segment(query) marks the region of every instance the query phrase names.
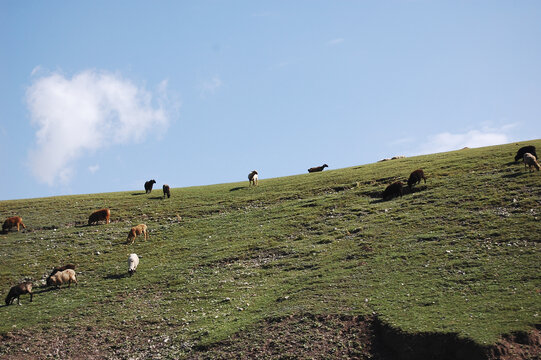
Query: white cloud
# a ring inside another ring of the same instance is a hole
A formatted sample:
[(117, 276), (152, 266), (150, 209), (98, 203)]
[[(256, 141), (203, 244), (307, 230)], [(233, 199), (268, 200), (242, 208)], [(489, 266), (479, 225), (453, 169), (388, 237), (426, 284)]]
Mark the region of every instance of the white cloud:
[(89, 165), (88, 169), (93, 175), (96, 171), (98, 171), (100, 167), (99, 166), (97, 163), (96, 165), (90, 166)]
[(36, 138), (36, 147), (29, 152), (29, 164), (32, 172), (40, 181), (53, 185), (57, 180), (66, 185), (74, 175), (73, 164), (78, 158), (104, 147), (116, 144), (125, 144), (142, 141), (148, 132), (154, 128), (165, 130), (170, 120), (172, 106), (166, 96), (166, 81), (159, 84), (158, 97), (154, 102), (151, 93), (116, 74), (103, 71), (87, 70), (68, 78), (57, 72), (36, 79), (26, 92), (26, 100), (29, 108), (32, 124), (37, 127)]
[(429, 136), (427, 140), (421, 148), (420, 153), (421, 154), (437, 153), (461, 149), (465, 147), (473, 148), (508, 143), (512, 141), (507, 132), (515, 126), (514, 124), (509, 124), (498, 128), (493, 128), (485, 127), (480, 130), (471, 130), (467, 132), (454, 134), (453, 133), (445, 132)]
[(41, 66), (39, 65), (37, 66), (32, 70), (31, 75), (32, 76), (33, 76), (42, 70)]
[(334, 38), (336, 39), (332, 39), (327, 42), (327, 45), (331, 45), (331, 46), (340, 44), (346, 41), (344, 40), (346, 39), (340, 38)]
[(203, 81), (199, 84), (199, 88), (201, 96), (204, 96), (208, 94), (212, 94), (216, 92), (216, 90), (220, 88), (223, 84), (221, 79), (217, 76), (214, 76), (213, 78), (209, 80)]

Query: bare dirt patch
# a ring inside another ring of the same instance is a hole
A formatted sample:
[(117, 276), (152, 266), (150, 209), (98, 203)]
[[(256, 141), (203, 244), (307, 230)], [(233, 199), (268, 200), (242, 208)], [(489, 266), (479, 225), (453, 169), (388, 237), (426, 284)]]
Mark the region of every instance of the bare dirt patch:
[(69, 328), (52, 327), (45, 330), (19, 330), (0, 336), (0, 359), (152, 359), (175, 358), (202, 359), (366, 359), (379, 360), (404, 359), (477, 359), (496, 360), (541, 359), (541, 332), (539, 328), (526, 333), (518, 333), (505, 336), (494, 346), (482, 346), (452, 334), (427, 333), (411, 334), (394, 329), (374, 317), (303, 314), (281, 318), (270, 319), (244, 331), (234, 334), (224, 341), (209, 345), (202, 345), (192, 342), (186, 343), (175, 339), (175, 328), (166, 324), (139, 322), (107, 327), (89, 326)]

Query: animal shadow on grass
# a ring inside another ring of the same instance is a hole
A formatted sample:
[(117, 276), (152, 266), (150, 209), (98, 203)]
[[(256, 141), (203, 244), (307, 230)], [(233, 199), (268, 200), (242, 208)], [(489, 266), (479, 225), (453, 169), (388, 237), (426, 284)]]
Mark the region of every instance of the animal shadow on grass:
[(153, 197), (149, 197), (150, 200), (162, 200), (164, 199), (163, 196), (157, 196)]
[[(397, 198), (398, 197), (394, 197), (385, 199), (381, 198), (382, 194), (382, 191), (376, 192), (374, 191), (369, 194), (369, 196), (376, 199), (373, 200), (369, 203), (380, 203), (384, 202), (391, 201)], [(426, 184), (425, 186), (420, 186), (414, 187), (410, 190), (406, 185), (402, 190), (402, 196), (404, 196), (415, 193), (425, 191), (427, 188)]]
[(236, 187), (229, 190), (231, 192), (236, 191), (247, 188), (243, 186), (239, 186), (241, 187)]
[(147, 194), (144, 192), (140, 192), (142, 193), (133, 193), (130, 195), (135, 196), (143, 195)]
[(127, 273), (124, 273), (120, 274), (109, 274), (104, 277), (104, 279), (109, 280), (116, 280), (124, 278), (128, 276), (128, 274)]
[(520, 176), (526, 173), (523, 172), (521, 171), (518, 172), (516, 172), (508, 174), (501, 176), (504, 178), (515, 178)]
[(51, 286), (43, 285), (39, 287), (37, 287), (38, 291), (33, 291), (33, 295), (40, 294), (56, 290), (58, 289), (54, 286)]

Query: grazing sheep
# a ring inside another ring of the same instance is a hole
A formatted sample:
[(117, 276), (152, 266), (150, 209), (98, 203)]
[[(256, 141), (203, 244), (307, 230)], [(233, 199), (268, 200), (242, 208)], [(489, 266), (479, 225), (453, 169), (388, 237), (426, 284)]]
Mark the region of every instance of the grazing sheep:
[(132, 227), (128, 234), (127, 241), (128, 242), (130, 242), (130, 244), (133, 244), (136, 237), (138, 235), (144, 234), (144, 239), (146, 240), (148, 239), (148, 235), (147, 226), (144, 224), (139, 224), (139, 225)]
[(10, 229), (15, 226), (17, 227), (17, 231), (19, 231), (21, 225), (25, 230), (26, 228), (21, 217), (15, 216), (14, 217), (10, 217), (6, 219), (2, 226), (2, 232), (6, 232)]
[(90, 225), (94, 223), (98, 223), (100, 221), (105, 220), (106, 224), (110, 223), (110, 211), (108, 208), (104, 208), (96, 211), (92, 213), (89, 217), (88, 221), (88, 225)]
[(136, 271), (137, 267), (139, 263), (139, 257), (134, 253), (133, 253), (129, 255), (128, 262), (128, 270), (129, 276), (132, 276)]
[(153, 186), (156, 182), (153, 178), (152, 180), (146, 181), (144, 185), (145, 190), (147, 194), (150, 193), (151, 193)]
[(531, 171), (535, 171), (531, 168), (533, 167), (538, 171), (540, 170), (540, 166), (538, 162), (537, 161), (535, 156), (529, 153), (525, 153), (523, 156), (523, 160), (525, 165), (525, 170), (527, 165)]
[(536, 153), (536, 149), (535, 146), (531, 145), (527, 146), (525, 146), (520, 148), (517, 152), (516, 156), (515, 157), (515, 162), (518, 162), (521, 158), (522, 160), (525, 153), (529, 153), (533, 155), (537, 159), (538, 157)]
[(409, 189), (411, 189), (413, 185), (420, 183), (421, 179), (424, 180), (425, 185), (426, 183), (426, 178), (422, 169), (417, 169), (411, 173), (407, 182)]
[(53, 285), (59, 288), (62, 284), (68, 283), (68, 287), (70, 287), (72, 282), (74, 282), (77, 286), (76, 272), (72, 269), (67, 269), (63, 271), (57, 272), (53, 275), (48, 277), (46, 281), (48, 286), (52, 286)]
[(11, 305), (16, 298), (19, 305), (21, 305), (19, 296), (25, 294), (30, 294), (30, 302), (33, 302), (32, 283), (30, 282), (24, 282), (11, 288), (5, 300), (6, 306)]
[(163, 190), (163, 195), (165, 200), (165, 197), (170, 198), (171, 194), (170, 192), (170, 188), (169, 185), (165, 184), (164, 184), (162, 188)]
[(255, 170), (253, 170), (248, 176), (249, 181), (250, 185), (252, 185), (256, 186), (258, 183), (258, 172)]
[(329, 166), (326, 164), (321, 165), (323, 166), (309, 168), (308, 171), (310, 173), (314, 172), (318, 172), (323, 171), (324, 168)]
[(67, 269), (71, 269), (73, 270), (75, 269), (75, 265), (71, 264), (69, 264), (59, 267), (54, 267), (53, 270), (49, 276), (50, 277), (54, 275), (55, 273), (60, 272), (61, 272)]
[(391, 199), (397, 196), (403, 197), (402, 196), (402, 190), (403, 186), (402, 182), (398, 181), (389, 185), (384, 191), (382, 196), (385, 201), (387, 198)]

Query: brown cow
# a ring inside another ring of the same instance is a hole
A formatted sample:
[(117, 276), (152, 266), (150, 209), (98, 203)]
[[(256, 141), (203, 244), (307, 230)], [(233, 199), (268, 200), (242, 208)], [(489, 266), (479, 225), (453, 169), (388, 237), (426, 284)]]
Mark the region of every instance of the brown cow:
[(384, 191), (382, 196), (385, 201), (388, 198), (392, 199), (393, 198), (397, 196), (403, 197), (402, 196), (402, 190), (403, 186), (402, 182), (398, 181), (389, 185)]
[(54, 267), (53, 270), (49, 276), (50, 277), (54, 275), (55, 273), (64, 271), (65, 270), (70, 269), (74, 270), (75, 269), (75, 265), (71, 264), (69, 264), (59, 267)]
[(329, 166), (326, 164), (321, 165), (323, 166), (309, 168), (308, 171), (310, 173), (314, 172), (318, 172), (323, 171), (324, 168)]
[(100, 221), (105, 220), (106, 224), (110, 223), (110, 211), (108, 208), (104, 208), (96, 211), (92, 213), (89, 217), (88, 221), (88, 225), (90, 225), (94, 223), (98, 223)]
[(7, 232), (10, 229), (15, 226), (17, 227), (17, 231), (19, 231), (21, 225), (25, 230), (26, 228), (21, 217), (15, 216), (14, 217), (10, 217), (6, 219), (2, 226), (2, 228), (3, 232)]
[(153, 178), (152, 180), (146, 181), (144, 185), (145, 191), (147, 194), (150, 193), (151, 193), (153, 186), (156, 182)]
[(10, 290), (5, 300), (6, 306), (11, 305), (16, 298), (18, 303), (20, 306), (20, 295), (26, 294), (30, 294), (30, 302), (33, 302), (32, 283), (30, 282), (25, 282), (18, 285), (13, 286)]
[(139, 224), (139, 225), (132, 227), (128, 234), (127, 241), (128, 242), (130, 242), (130, 244), (133, 244), (136, 237), (138, 235), (144, 234), (144, 239), (146, 240), (148, 239), (148, 235), (147, 226), (144, 224)]
[(165, 184), (164, 184), (162, 188), (163, 190), (163, 195), (165, 200), (165, 197), (170, 198), (171, 194), (170, 193), (170, 189), (169, 185)]
[(411, 173), (407, 182), (409, 189), (411, 189), (413, 185), (417, 184), (421, 182), (421, 180), (424, 180), (425, 185), (426, 183), (426, 178), (422, 169), (417, 169)]

